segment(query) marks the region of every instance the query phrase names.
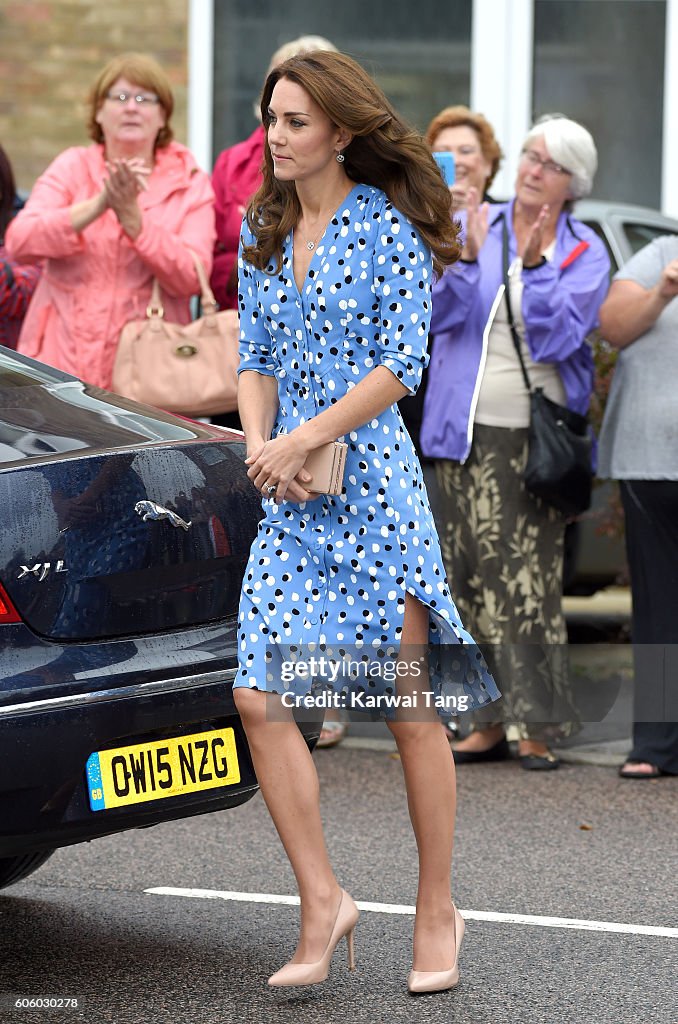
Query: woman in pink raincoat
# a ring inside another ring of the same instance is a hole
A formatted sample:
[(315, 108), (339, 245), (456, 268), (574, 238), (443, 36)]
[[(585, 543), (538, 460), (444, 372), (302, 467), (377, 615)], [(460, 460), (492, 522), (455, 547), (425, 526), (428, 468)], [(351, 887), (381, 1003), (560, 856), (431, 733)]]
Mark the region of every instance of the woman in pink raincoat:
[(101, 387), (110, 388), (118, 337), (125, 322), (144, 316), (155, 276), (160, 284), (165, 315), (169, 321), (189, 323), (189, 297), (200, 291), (191, 251), (197, 255), (209, 275), (214, 243), (213, 192), (207, 175), (199, 169), (189, 149), (172, 140), (170, 121), (174, 100), (167, 77), (152, 57), (127, 53), (110, 61), (95, 81), (90, 100), (89, 134), (95, 142), (88, 147), (72, 147), (58, 156), (34, 185), (29, 201), (8, 228), (6, 244), (12, 258), (25, 263), (47, 261), (22, 328), (17, 350)]

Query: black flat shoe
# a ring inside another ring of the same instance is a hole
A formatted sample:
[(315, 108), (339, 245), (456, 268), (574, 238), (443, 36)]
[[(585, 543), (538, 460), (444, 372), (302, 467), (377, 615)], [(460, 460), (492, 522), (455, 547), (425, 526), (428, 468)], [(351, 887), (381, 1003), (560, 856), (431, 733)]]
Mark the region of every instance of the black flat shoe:
[(472, 763), (481, 763), (507, 760), (511, 756), (508, 742), (504, 736), (499, 741), (489, 748), (483, 751), (463, 751), (452, 748), (455, 764)]
[(558, 769), (561, 764), (560, 760), (553, 754), (550, 751), (543, 755), (531, 754), (519, 755), (519, 759), (522, 769), (529, 771), (550, 771)]

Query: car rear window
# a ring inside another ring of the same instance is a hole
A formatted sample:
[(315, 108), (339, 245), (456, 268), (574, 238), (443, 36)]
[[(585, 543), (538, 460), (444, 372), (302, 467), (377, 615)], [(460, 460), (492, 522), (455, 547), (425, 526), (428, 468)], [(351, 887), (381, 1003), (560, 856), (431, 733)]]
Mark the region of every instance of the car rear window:
[(637, 222), (625, 222), (623, 226), (625, 236), (634, 254), (639, 251), (656, 238), (674, 234), (672, 230), (666, 227)]

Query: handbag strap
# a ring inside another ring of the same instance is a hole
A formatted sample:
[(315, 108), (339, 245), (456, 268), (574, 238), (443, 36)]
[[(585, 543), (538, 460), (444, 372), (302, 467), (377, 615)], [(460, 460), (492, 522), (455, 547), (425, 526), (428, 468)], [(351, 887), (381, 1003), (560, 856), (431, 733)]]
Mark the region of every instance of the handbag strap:
[(519, 360), (524, 381), (528, 392), (532, 394), (532, 388), (523, 357), (520, 340), (513, 316), (510, 294), (509, 265), (509, 248), (508, 229), (505, 216), (502, 214), (502, 243), (503, 265), (503, 278), (508, 319), (509, 325), (514, 346)]
[[(201, 294), (201, 308), (210, 316), (216, 312), (217, 304), (202, 263), (194, 251), (189, 249), (190, 254), (193, 260), (200, 286)], [(154, 276), (150, 300), (146, 312), (147, 317), (164, 317), (164, 309), (161, 298), (161, 291), (158, 279)]]
[(210, 287), (206, 273), (202, 264), (196, 253), (189, 249), (189, 251), (193, 259), (201, 290), (201, 306), (204, 311), (207, 306), (209, 312), (216, 312), (217, 304), (214, 295)]

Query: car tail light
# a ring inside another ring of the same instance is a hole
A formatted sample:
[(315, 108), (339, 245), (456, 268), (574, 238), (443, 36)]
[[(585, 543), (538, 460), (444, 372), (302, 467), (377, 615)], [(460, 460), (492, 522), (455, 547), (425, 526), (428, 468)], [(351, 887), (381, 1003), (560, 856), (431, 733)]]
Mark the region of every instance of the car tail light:
[(21, 619), (1, 584), (0, 585), (0, 624), (18, 623)]

